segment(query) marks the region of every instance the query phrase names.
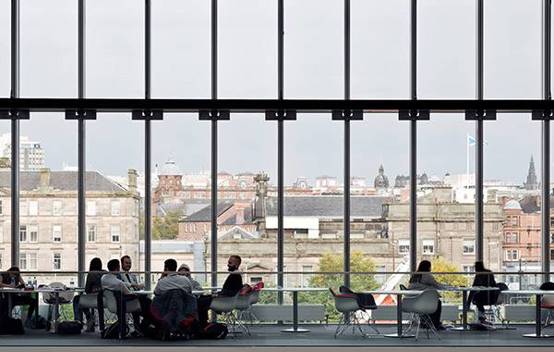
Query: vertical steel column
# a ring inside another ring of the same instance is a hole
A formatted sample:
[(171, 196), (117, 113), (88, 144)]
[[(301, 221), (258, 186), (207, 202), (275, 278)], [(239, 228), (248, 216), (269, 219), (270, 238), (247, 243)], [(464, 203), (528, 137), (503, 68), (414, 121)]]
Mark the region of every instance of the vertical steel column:
[[(344, 121), (344, 188), (343, 195), (344, 199), (343, 230), (344, 236), (343, 240), (344, 244), (344, 252), (343, 256), (344, 263), (343, 267), (344, 275), (344, 285), (350, 288), (350, 118), (346, 117)], [(350, 100), (350, 12), (350, 0), (345, 0), (344, 5), (344, 92), (345, 100)]]
[[(19, 190), (20, 186), (19, 173), (20, 158), (19, 158), (20, 122), (15, 116), (11, 121), (11, 266), (19, 266)], [(20, 70), (20, 4), (19, 0), (11, 0), (11, 91), (10, 98), (19, 98), (20, 92), (20, 82), (19, 78)]]
[[(85, 119), (81, 116), (78, 120), (78, 208), (78, 254), (78, 286), (83, 288), (85, 284), (86, 256), (86, 183), (85, 179), (86, 167), (86, 134)], [(86, 8), (85, 0), (79, 0), (78, 5), (78, 98), (84, 99), (86, 95), (85, 49), (86, 29)]]
[[(145, 287), (148, 291), (151, 287), (151, 244), (152, 238), (151, 234), (152, 230), (151, 225), (151, 209), (152, 205), (151, 194), (151, 120), (148, 115), (145, 119), (145, 129), (144, 133), (145, 141), (145, 202), (144, 206), (145, 210), (144, 218), (145, 224), (145, 238), (144, 251), (145, 264), (144, 268), (145, 272)], [(151, 99), (151, 0), (145, 0), (145, 83), (145, 99)]]
[[(284, 210), (284, 120), (278, 119), (278, 136), (277, 140), (278, 154), (277, 158), (278, 166), (277, 191), (277, 218), (278, 222), (277, 239), (277, 287), (284, 287), (284, 228), (283, 216)], [(284, 99), (284, 0), (278, 0), (278, 89), (278, 100)], [(283, 291), (278, 291), (278, 304), (283, 304)]]
[[(541, 143), (542, 171), (541, 186), (542, 196), (541, 209), (542, 231), (542, 260), (543, 282), (548, 282), (550, 279), (550, 187), (550, 121), (547, 116), (542, 122), (542, 138)], [(547, 100), (551, 100), (551, 0), (543, 0), (543, 95), (543, 99)]]
[[(217, 284), (217, 227), (217, 205), (218, 201), (217, 196), (218, 151), (218, 140), (217, 117), (213, 116), (211, 123), (211, 285), (216, 288)], [(217, 22), (218, 18), (218, 5), (217, 0), (212, 0), (211, 5), (211, 99), (217, 99), (217, 75), (218, 71), (217, 58), (217, 44), (218, 34), (217, 36), (218, 24)]]
[[(483, 138), (484, 133), (483, 126), (483, 121), (480, 117), (476, 122), (475, 131), (476, 136), (475, 181), (475, 206), (476, 252), (476, 261), (484, 261), (484, 211), (483, 176), (484, 170), (483, 165), (483, 158), (484, 152), (483, 147), (484, 143)], [(477, 99), (481, 101), (484, 97), (484, 64), (483, 60), (484, 50), (484, 5), (483, 0), (477, 0), (477, 48), (476, 52), (477, 56), (477, 76), (476, 85)]]
[[(415, 271), (417, 267), (417, 124), (415, 117), (410, 123), (410, 271)], [(411, 0), (411, 100), (417, 100), (417, 0)]]

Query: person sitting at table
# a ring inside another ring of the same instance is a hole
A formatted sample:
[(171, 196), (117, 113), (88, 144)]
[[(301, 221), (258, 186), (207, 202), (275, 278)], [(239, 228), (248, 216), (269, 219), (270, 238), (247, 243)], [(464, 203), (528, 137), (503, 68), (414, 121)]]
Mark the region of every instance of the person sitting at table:
[[(466, 309), (469, 309), (469, 305), (472, 303), (478, 308), (478, 321), (482, 324), (490, 324), (486, 319), (484, 306), (487, 305), (494, 304), (497, 300), (501, 290), (486, 290), (484, 291), (470, 291), (467, 301), (467, 305)], [(475, 270), (476, 274), (472, 286), (475, 287), (497, 287), (497, 284), (493, 275), (490, 270), (486, 269), (482, 261), (475, 261)]]
[(118, 277), (123, 281), (128, 284), (129, 287), (133, 290), (140, 290), (144, 289), (144, 284), (139, 283), (138, 277), (134, 274), (130, 273), (132, 266), (132, 261), (129, 255), (125, 255), (121, 257), (121, 267), (122, 271)]
[[(27, 293), (23, 293), (11, 294), (12, 306), (8, 308), (8, 298), (3, 299), (1, 304), (0, 313), (3, 316), (10, 315), (9, 309), (17, 306), (26, 305), (28, 306), (27, 315), (25, 322), (26, 327), (31, 325), (33, 312), (38, 311), (38, 297), (32, 291)], [(13, 266), (3, 273), (1, 275), (0, 287), (11, 288), (25, 288), (25, 283), (17, 266)]]
[[(239, 293), (243, 286), (242, 277), (241, 273), (239, 269), (241, 262), (241, 257), (238, 255), (231, 255), (228, 260), (227, 266), (230, 273), (225, 281), (221, 291), (220, 291), (215, 295), (219, 296), (232, 297)], [(199, 297), (198, 298), (198, 315), (201, 326), (207, 325), (208, 319), (208, 312), (213, 296), (211, 295), (204, 295)]]
[[(109, 272), (103, 275), (101, 279), (102, 289), (106, 289), (121, 293), (124, 302), (128, 302), (134, 300), (138, 300), (141, 308), (141, 313), (133, 314), (133, 319), (136, 331), (140, 334), (142, 329), (141, 326), (147, 326), (150, 319), (149, 313), (151, 301), (146, 295), (134, 295), (129, 284), (118, 278), (120, 270), (120, 263), (118, 259), (112, 259), (107, 264)], [(142, 314), (143, 321), (140, 323), (140, 317)]]
[(203, 290), (203, 289), (200, 283), (191, 277), (190, 268), (187, 264), (183, 264), (179, 267), (178, 272), (178, 274), (184, 276), (188, 278), (191, 284), (193, 292), (194, 291), (199, 291)]
[(84, 291), (84, 295), (78, 295), (74, 297), (73, 303), (73, 307), (75, 320), (83, 322), (83, 314), (85, 315), (87, 324), (86, 332), (94, 332), (95, 328), (94, 326), (95, 320), (94, 310), (87, 308), (81, 308), (80, 305), (81, 300), (95, 300), (98, 292), (102, 289), (101, 278), (107, 272), (102, 269), (102, 262), (100, 258), (96, 257), (90, 261), (89, 268), (89, 272), (86, 278)]
[[(437, 282), (430, 272), (431, 272), (431, 262), (427, 260), (422, 260), (419, 264), (416, 273), (411, 276), (409, 282), (408, 290), (415, 290), (420, 291), (424, 290), (433, 289), (437, 290), (446, 288), (446, 286), (441, 284)], [(442, 303), (439, 298), (437, 310), (432, 314), (429, 315), (434, 325), (437, 330), (443, 330), (445, 329), (441, 322)]]
[(155, 288), (154, 293), (156, 296), (161, 295), (171, 290), (176, 289), (182, 290), (191, 295), (192, 289), (192, 285), (190, 280), (184, 275), (180, 275), (177, 271), (177, 263), (175, 259), (167, 259), (164, 263), (164, 271)]

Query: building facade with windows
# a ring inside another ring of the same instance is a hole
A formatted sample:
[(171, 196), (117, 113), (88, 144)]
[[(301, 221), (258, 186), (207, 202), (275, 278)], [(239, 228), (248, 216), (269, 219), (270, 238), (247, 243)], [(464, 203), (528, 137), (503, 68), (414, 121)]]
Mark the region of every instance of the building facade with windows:
[[(77, 172), (67, 171), (53, 171), (43, 169), (37, 172), (31, 171), (21, 173), (20, 228), (19, 232), (20, 248), (20, 257), (19, 266), (22, 271), (76, 271), (77, 264)], [(86, 265), (94, 257), (100, 257), (105, 264), (110, 258), (118, 258), (125, 254), (138, 259), (139, 249), (139, 197), (134, 187), (125, 188), (97, 172), (90, 171), (86, 173)], [(10, 217), (11, 213), (9, 172), (0, 171), (0, 200), (1, 204), (0, 223), (0, 256), (3, 269), (7, 269), (10, 262)], [(136, 171), (129, 170), (129, 184), (136, 184)]]

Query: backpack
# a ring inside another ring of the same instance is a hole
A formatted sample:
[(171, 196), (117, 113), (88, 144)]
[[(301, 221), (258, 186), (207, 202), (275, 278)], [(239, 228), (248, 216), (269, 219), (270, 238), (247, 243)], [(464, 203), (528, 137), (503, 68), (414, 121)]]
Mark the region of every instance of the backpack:
[(58, 324), (57, 330), (56, 332), (61, 335), (70, 335), (81, 334), (81, 331), (83, 327), (83, 324), (79, 321), (71, 320), (73, 321), (63, 321)]
[(228, 333), (228, 329), (226, 325), (222, 323), (208, 323), (201, 331), (199, 335), (197, 335), (197, 338), (206, 339), (225, 339)]
[(0, 318), (0, 335), (21, 335), (25, 333), (23, 325), (21, 320), (20, 319), (16, 319), (5, 316), (4, 316)]

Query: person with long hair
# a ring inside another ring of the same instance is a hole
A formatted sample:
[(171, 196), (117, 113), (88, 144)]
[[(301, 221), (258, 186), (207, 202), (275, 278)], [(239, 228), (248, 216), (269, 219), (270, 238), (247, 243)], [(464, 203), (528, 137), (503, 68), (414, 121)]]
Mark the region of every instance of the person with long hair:
[(102, 267), (102, 262), (100, 258), (96, 257), (90, 261), (89, 267), (89, 271), (86, 278), (85, 287), (85, 295), (79, 295), (74, 298), (73, 303), (74, 319), (83, 322), (83, 314), (85, 315), (87, 324), (86, 332), (94, 332), (95, 328), (94, 326), (95, 320), (94, 310), (79, 307), (81, 299), (90, 299), (95, 300), (98, 293), (101, 289), (101, 277), (106, 272)]
[[(474, 291), (470, 291), (467, 302), (467, 310), (472, 302), (477, 307), (478, 313), (477, 317), (479, 322), (483, 324), (487, 324), (484, 306), (487, 305), (494, 304), (497, 300), (501, 290), (495, 289), (496, 290)], [(481, 261), (475, 261), (475, 272), (476, 274), (472, 286), (475, 287), (497, 287), (497, 284), (493, 275), (490, 270), (486, 269), (484, 263)]]
[[(36, 294), (32, 293), (20, 293), (16, 294), (12, 294), (12, 307), (26, 305), (28, 306), (27, 315), (25, 322), (26, 326), (29, 327), (31, 323), (33, 314), (36, 310), (38, 313), (38, 298)], [(11, 267), (5, 272), (1, 274), (0, 287), (13, 288), (25, 288), (25, 282), (21, 275), (19, 267), (14, 266)], [(0, 315), (4, 316), (10, 314), (7, 300), (4, 300), (0, 309)]]
[[(422, 260), (419, 264), (416, 273), (410, 277), (408, 289), (421, 291), (423, 290), (434, 289), (436, 290), (443, 289), (447, 286), (441, 284), (437, 282), (431, 273), (431, 262), (427, 260)], [(434, 325), (437, 330), (445, 330), (440, 320), (442, 308), (442, 304), (440, 300), (439, 300), (437, 309), (434, 313), (429, 315)]]

